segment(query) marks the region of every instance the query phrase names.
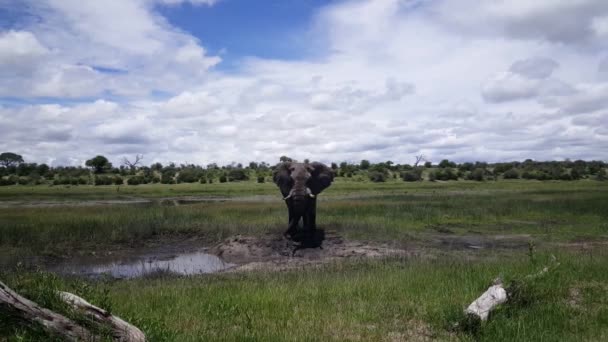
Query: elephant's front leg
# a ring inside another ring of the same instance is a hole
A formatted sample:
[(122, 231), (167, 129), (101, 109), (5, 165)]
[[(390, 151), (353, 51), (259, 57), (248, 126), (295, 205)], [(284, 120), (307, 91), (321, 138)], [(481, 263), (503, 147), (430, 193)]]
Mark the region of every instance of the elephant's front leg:
[(293, 237), (297, 232), (298, 225), (300, 218), (294, 211), (291, 206), (289, 202), (285, 202), (288, 208), (288, 217), (289, 215), (288, 227), (287, 231), (283, 234), (286, 236)]
[(316, 198), (310, 200), (306, 213), (304, 217), (304, 228), (307, 230), (312, 232), (312, 231), (316, 230)]

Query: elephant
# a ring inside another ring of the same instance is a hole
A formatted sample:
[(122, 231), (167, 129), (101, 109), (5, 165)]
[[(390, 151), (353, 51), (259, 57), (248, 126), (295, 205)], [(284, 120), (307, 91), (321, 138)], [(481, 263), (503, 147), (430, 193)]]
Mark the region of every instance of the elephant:
[(273, 174), (273, 181), (279, 188), (285, 202), (288, 208), (289, 219), (288, 224), (288, 228), (283, 236), (293, 239), (298, 231), (299, 222), (302, 218), (304, 231), (308, 233), (314, 233), (316, 229), (316, 209), (317, 195), (332, 184), (334, 176), (333, 171), (323, 163), (317, 162), (308, 163), (288, 162), (284, 162), (277, 165)]

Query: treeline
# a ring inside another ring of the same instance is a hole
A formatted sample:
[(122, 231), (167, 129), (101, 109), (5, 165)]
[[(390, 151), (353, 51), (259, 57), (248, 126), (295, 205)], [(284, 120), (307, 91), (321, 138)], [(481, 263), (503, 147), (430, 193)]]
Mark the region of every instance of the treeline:
[[(123, 164), (115, 168), (105, 156), (97, 156), (86, 161), (85, 166), (72, 167), (64, 166), (51, 167), (46, 164), (28, 163), (18, 154), (7, 152), (0, 154), (0, 185), (34, 185), (38, 184), (57, 185), (134, 185), (160, 183), (165, 184), (188, 183), (220, 183), (242, 181), (256, 181), (260, 183), (271, 181), (274, 166), (264, 162), (251, 162), (247, 165), (234, 163), (221, 166), (214, 163), (204, 166), (192, 164), (167, 164), (155, 163), (148, 166), (142, 165), (140, 155), (134, 163), (124, 159)], [(479, 181), (507, 179), (550, 180), (565, 180), (592, 179), (602, 181), (608, 178), (607, 170), (608, 164), (602, 161), (567, 160), (563, 161), (535, 161), (528, 159), (522, 162), (491, 163), (481, 162), (456, 163), (446, 159), (437, 164), (427, 161), (418, 160), (414, 165), (396, 164), (390, 161), (375, 163), (363, 160), (358, 163), (343, 162), (330, 164), (335, 176), (354, 181), (384, 182), (390, 180), (401, 180), (409, 182), (422, 181), (447, 181), (468, 180)], [(282, 156), (279, 161), (292, 161), (290, 157)]]

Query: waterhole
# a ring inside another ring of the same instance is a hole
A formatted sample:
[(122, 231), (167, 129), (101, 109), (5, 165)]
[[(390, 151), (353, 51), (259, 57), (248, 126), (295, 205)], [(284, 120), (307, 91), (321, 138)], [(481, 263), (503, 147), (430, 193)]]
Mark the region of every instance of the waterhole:
[(162, 274), (191, 275), (220, 272), (236, 265), (229, 263), (214, 255), (202, 252), (193, 252), (167, 257), (150, 256), (127, 261), (127, 260), (106, 262), (92, 262), (85, 260), (74, 260), (69, 263), (57, 266), (54, 271), (59, 273), (96, 278), (107, 276), (114, 278), (122, 279), (135, 278), (149, 275)]

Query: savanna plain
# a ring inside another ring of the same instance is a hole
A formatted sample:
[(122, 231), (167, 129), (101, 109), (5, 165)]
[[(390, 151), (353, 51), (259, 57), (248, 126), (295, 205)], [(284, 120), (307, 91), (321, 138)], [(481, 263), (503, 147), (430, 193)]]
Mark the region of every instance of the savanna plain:
[[(162, 273), (132, 279), (90, 278), (51, 272), (43, 265), (85, 256), (95, 258), (136, 249), (152, 249), (174, 244), (210, 248), (235, 237), (280, 237), (286, 227), (287, 211), (274, 184), (255, 182), (124, 186), (7, 186), (0, 189), (0, 279), (19, 293), (45, 306), (75, 319), (81, 319), (54, 296), (57, 290), (72, 292), (140, 327), (151, 341), (348, 341), (419, 341), (442, 340), (487, 341), (604, 341), (608, 339), (608, 183), (588, 179), (568, 182), (523, 180), (436, 182), (358, 182), (339, 179), (318, 198), (318, 226), (328, 234), (350, 242), (402, 251), (396, 254), (373, 257), (343, 257), (324, 262), (186, 276)], [(496, 276), (506, 283), (528, 278), (517, 296), (493, 312), (488, 322), (468, 329), (459, 324), (465, 307), (486, 290)], [(39, 328), (23, 325), (0, 313), (0, 340), (15, 341), (54, 340)], [(541, 277), (525, 278), (552, 263), (559, 264)], [(286, 263), (299, 256), (285, 256)]]

